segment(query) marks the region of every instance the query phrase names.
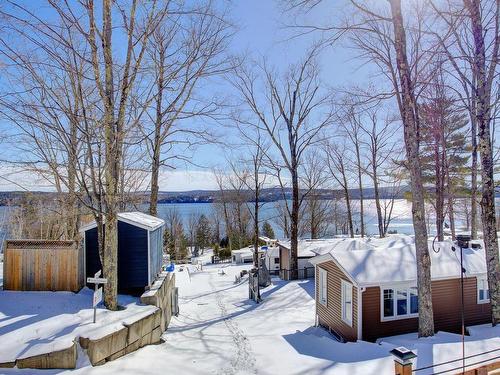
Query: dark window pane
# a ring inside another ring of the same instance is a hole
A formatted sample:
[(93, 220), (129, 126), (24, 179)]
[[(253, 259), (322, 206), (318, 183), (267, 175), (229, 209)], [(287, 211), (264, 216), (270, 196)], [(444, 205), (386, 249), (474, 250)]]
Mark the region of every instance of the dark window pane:
[(393, 290), (391, 289), (385, 289), (384, 292), (384, 317), (390, 317), (394, 316), (393, 292)]
[(398, 290), (397, 293), (397, 315), (406, 315), (407, 313), (407, 291), (405, 290)]
[(415, 314), (418, 313), (418, 295), (417, 288), (411, 288), (410, 291), (410, 312), (411, 314)]

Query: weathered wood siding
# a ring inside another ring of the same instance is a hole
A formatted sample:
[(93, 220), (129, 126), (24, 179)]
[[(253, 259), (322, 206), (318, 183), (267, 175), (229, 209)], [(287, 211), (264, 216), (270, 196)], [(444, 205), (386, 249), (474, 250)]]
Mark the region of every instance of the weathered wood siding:
[(78, 291), (82, 286), (83, 265), (80, 261), (81, 257), (76, 242), (72, 241), (21, 240), (7, 240), (4, 249), (4, 290), (31, 291)]
[[(378, 338), (412, 332), (418, 331), (418, 318), (401, 319), (383, 322), (381, 321), (380, 298), (380, 287), (369, 287), (362, 294), (362, 315), (363, 327), (362, 325), (363, 340), (374, 341)], [(433, 304), (435, 327), (435, 331), (460, 332), (461, 330), (460, 279), (452, 279), (448, 280), (432, 281)], [(477, 304), (477, 282), (475, 277), (464, 278), (464, 302), (465, 322), (466, 326), (487, 323), (491, 321), (491, 312), (489, 303), (481, 304)]]
[[(333, 261), (327, 261), (317, 266), (315, 278), (316, 288), (316, 294), (315, 298), (316, 302), (318, 316), (320, 325), (329, 328), (349, 341), (356, 341), (357, 337), (358, 303), (357, 288), (353, 285), (352, 297), (353, 301), (352, 327), (342, 320), (341, 295), (341, 280), (344, 280), (352, 284), (347, 277), (337, 266)], [(319, 302), (319, 284), (320, 280), (318, 267), (327, 270), (327, 307)]]
[(289, 270), (290, 268), (290, 250), (285, 248), (281, 246), (279, 246), (280, 256), (280, 278), (284, 280), (288, 280), (289, 278), (289, 272), (283, 270)]

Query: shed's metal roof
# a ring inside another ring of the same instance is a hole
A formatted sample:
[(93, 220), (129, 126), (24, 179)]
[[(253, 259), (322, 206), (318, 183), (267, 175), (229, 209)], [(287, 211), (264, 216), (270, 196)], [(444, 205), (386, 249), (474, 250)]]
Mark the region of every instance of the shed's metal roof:
[[(165, 221), (157, 217), (146, 214), (141, 212), (136, 211), (134, 212), (127, 212), (117, 213), (118, 220), (127, 223), (131, 225), (136, 226), (149, 231), (153, 231), (163, 226)], [(84, 232), (91, 229), (95, 228), (97, 225), (94, 220), (93, 222), (87, 225), (80, 228), (80, 232)]]

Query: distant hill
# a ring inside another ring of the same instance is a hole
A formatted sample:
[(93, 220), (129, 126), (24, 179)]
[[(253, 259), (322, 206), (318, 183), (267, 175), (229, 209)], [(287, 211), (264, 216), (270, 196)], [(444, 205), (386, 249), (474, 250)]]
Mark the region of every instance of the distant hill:
[[(221, 192), (217, 190), (193, 190), (191, 191), (177, 192), (163, 191), (159, 192), (159, 203), (212, 203), (220, 198)], [(0, 192), (0, 205), (15, 205), (18, 200), (27, 194), (44, 196), (49, 198), (57, 193), (45, 192), (24, 192), (14, 191), (12, 192)], [(272, 202), (292, 198), (292, 192), (291, 188), (287, 188), (283, 191), (278, 187), (273, 188), (266, 188), (262, 190), (261, 197), (261, 202)], [(317, 189), (314, 193), (324, 200), (343, 197), (343, 191), (339, 189)], [(141, 201), (148, 204), (149, 198), (149, 192), (138, 192), (133, 195)], [(381, 187), (379, 190), (381, 199), (391, 198), (391, 188)], [(365, 199), (374, 199), (374, 189), (370, 187), (363, 189), (363, 194)], [(403, 186), (396, 198), (403, 199), (410, 190), (409, 186)], [(349, 189), (351, 199), (360, 199), (360, 194), (359, 189)], [(247, 194), (247, 200), (252, 202), (252, 194), (248, 190)], [(224, 194), (234, 194), (234, 191), (228, 190)], [(500, 199), (500, 191), (497, 191), (496, 197)]]

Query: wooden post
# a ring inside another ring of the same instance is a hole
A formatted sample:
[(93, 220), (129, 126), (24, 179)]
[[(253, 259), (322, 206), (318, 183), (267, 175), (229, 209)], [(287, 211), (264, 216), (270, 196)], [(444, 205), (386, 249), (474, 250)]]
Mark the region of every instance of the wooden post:
[(389, 352), (394, 356), (395, 370), (395, 375), (412, 375), (412, 359), (418, 357), (413, 352), (406, 348), (402, 347), (397, 347)]

